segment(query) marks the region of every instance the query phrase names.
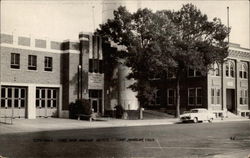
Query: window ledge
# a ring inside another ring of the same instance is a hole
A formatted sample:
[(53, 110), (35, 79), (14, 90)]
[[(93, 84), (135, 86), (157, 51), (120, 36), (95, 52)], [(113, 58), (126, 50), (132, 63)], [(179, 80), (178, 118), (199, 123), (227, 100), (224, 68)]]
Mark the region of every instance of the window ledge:
[(28, 72), (38, 72), (38, 70), (31, 70), (27, 69)]
[(221, 106), (221, 104), (210, 104), (213, 106)]

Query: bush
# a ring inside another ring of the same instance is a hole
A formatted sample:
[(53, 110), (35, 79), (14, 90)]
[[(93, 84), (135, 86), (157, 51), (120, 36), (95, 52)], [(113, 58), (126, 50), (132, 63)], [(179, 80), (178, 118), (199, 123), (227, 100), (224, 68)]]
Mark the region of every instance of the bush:
[(116, 113), (116, 118), (122, 118), (125, 110), (124, 109), (121, 105), (117, 105), (116, 107), (115, 105)]
[(73, 119), (77, 118), (77, 115), (80, 114), (91, 115), (92, 113), (91, 104), (90, 106), (89, 100), (84, 99), (82, 100), (76, 100), (76, 102), (75, 103), (71, 103), (69, 106), (69, 117)]

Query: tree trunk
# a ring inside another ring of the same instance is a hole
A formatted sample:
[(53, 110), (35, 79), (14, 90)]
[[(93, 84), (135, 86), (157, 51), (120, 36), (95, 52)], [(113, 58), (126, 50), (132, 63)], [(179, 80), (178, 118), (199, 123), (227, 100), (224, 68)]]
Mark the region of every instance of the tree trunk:
[(177, 96), (176, 101), (176, 105), (177, 103), (176, 108), (176, 118), (179, 118), (180, 114), (180, 78), (179, 73), (176, 78), (176, 98)]

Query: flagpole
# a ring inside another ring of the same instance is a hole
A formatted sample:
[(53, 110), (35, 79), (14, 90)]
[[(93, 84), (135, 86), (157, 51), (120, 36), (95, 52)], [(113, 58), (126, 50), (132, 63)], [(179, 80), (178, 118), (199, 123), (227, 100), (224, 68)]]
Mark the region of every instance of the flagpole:
[(228, 36), (228, 44), (230, 42), (229, 37), (229, 7), (227, 7), (227, 22)]

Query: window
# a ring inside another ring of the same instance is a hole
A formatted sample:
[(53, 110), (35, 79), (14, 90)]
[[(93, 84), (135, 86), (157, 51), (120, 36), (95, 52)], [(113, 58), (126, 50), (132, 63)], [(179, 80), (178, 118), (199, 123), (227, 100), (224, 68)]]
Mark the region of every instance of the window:
[(247, 105), (248, 103), (248, 90), (241, 90), (240, 93), (240, 104), (243, 105)]
[(215, 89), (212, 88), (211, 91), (211, 104), (215, 104)]
[(201, 88), (197, 88), (196, 91), (196, 105), (202, 105), (202, 89)]
[(212, 88), (211, 91), (211, 104), (220, 104), (221, 102), (221, 94), (220, 89)]
[(231, 61), (227, 61), (226, 66), (226, 77), (235, 77), (235, 66), (233, 62)]
[(99, 73), (103, 73), (103, 61), (102, 60), (94, 59), (89, 59), (89, 72), (93, 73), (91, 72)]
[(188, 104), (190, 105), (194, 105), (195, 103), (195, 88), (191, 88), (189, 89), (188, 90)]
[(39, 108), (56, 108), (57, 106), (57, 91), (56, 89), (44, 88), (37, 88), (36, 91), (36, 107)]
[(150, 104), (156, 106), (160, 105), (160, 97), (161, 95), (160, 90), (156, 90), (156, 92), (154, 94), (153, 99)]
[(216, 92), (216, 96), (217, 104), (220, 104), (221, 100), (220, 102), (221, 98), (221, 94), (220, 89), (217, 89)]
[(9, 108), (13, 107), (16, 108), (20, 108), (20, 109), (25, 107), (26, 97), (26, 90), (25, 88), (15, 87), (2, 87), (1, 90), (1, 107), (4, 108)]
[(37, 68), (37, 56), (33, 55), (29, 55), (28, 58), (28, 69), (31, 70), (36, 70)]
[(44, 64), (45, 64), (44, 71), (52, 71), (53, 67), (53, 61), (52, 57), (45, 57)]
[(176, 78), (175, 74), (172, 72), (167, 72), (167, 78), (170, 79)]
[(202, 88), (189, 88), (188, 91), (188, 104), (191, 105), (198, 105), (198, 106), (202, 105)]
[(172, 105), (175, 104), (176, 96), (176, 91), (173, 89), (168, 89), (167, 95), (168, 105)]
[(20, 67), (20, 54), (15, 53), (11, 53), (11, 65), (10, 63), (11, 68), (15, 69), (19, 69)]
[(213, 68), (212, 72), (212, 76), (220, 76), (220, 68), (219, 64), (215, 62), (212, 67)]
[(150, 73), (149, 78), (149, 80), (160, 80), (160, 74), (158, 74)]
[(190, 68), (188, 68), (188, 77), (200, 77), (201, 76), (201, 72)]
[(189, 68), (188, 69), (188, 77), (195, 77), (195, 71), (193, 69)]
[(248, 67), (247, 63), (243, 63), (240, 65), (240, 69), (239, 74), (240, 78), (242, 78), (247, 79), (248, 77)]

